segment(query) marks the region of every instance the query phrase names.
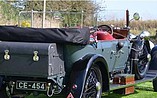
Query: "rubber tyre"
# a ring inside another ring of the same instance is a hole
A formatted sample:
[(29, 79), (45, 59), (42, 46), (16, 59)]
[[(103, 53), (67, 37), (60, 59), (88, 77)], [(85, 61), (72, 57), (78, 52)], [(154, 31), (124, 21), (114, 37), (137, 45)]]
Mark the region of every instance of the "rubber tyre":
[(134, 56), (133, 65), (133, 74), (135, 74), (135, 79), (138, 80), (143, 79), (144, 78), (149, 67), (149, 61), (147, 57), (147, 56), (149, 53), (146, 46), (144, 44), (143, 50), (140, 52), (143, 54), (139, 54), (139, 51), (136, 51), (132, 52)]
[(157, 91), (157, 78), (153, 79), (153, 88), (156, 93)]
[(0, 89), (0, 98), (9, 98), (9, 97), (6, 91), (6, 87), (4, 86), (3, 85)]
[[(94, 65), (96, 66), (93, 66), (90, 68), (86, 77), (85, 84), (84, 83), (83, 97), (81, 98), (101, 98), (102, 90), (102, 75), (100, 70), (98, 66)], [(96, 84), (99, 84), (100, 89), (98, 90), (97, 91), (98, 86), (97, 88)]]

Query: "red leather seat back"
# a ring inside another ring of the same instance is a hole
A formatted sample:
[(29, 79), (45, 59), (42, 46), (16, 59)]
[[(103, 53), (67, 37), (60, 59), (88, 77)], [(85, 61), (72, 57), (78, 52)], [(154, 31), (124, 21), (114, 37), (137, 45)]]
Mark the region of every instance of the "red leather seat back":
[(98, 31), (96, 32), (97, 36), (97, 40), (113, 40), (114, 39), (112, 35), (107, 32), (102, 31)]

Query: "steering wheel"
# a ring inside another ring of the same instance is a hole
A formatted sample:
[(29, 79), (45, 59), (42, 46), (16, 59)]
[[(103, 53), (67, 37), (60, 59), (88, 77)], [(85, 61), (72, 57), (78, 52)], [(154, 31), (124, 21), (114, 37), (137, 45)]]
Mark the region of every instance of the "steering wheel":
[(99, 29), (97, 30), (109, 32), (112, 36), (113, 34), (113, 28), (111, 26), (107, 25), (99, 25), (97, 28)]

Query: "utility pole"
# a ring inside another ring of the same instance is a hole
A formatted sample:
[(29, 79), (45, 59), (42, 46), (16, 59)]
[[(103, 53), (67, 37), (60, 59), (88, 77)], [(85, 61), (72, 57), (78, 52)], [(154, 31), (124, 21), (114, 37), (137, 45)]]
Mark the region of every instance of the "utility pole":
[(43, 20), (42, 23), (43, 21), (42, 26), (44, 29), (45, 19), (46, 7), (46, 0), (44, 0), (43, 11)]

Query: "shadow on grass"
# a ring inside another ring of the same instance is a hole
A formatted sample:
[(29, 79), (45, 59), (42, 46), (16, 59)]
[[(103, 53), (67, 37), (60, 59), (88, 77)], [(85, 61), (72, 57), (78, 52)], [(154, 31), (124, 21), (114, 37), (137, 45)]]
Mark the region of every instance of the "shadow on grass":
[[(119, 94), (111, 92), (107, 94), (107, 93), (102, 95), (102, 98), (121, 98), (129, 95), (138, 94), (139, 92), (135, 90), (134, 93), (123, 95), (125, 94)], [(131, 97), (130, 96), (130, 98), (131, 98)]]
[(110, 93), (107, 95), (102, 95), (102, 98), (121, 98), (123, 95), (120, 94)]
[(123, 94), (119, 94), (111, 92), (107, 94), (103, 94), (102, 97), (103, 98), (121, 98), (125, 96), (127, 96), (133, 94), (138, 94), (138, 93), (135, 89), (134, 93), (129, 94), (125, 95)]
[(138, 86), (137, 88), (136, 86), (136, 89), (146, 91), (154, 91), (152, 87), (142, 87)]
[(148, 91), (154, 91), (152, 82), (144, 82), (146, 83), (139, 84), (135, 86), (135, 89), (139, 90)]

